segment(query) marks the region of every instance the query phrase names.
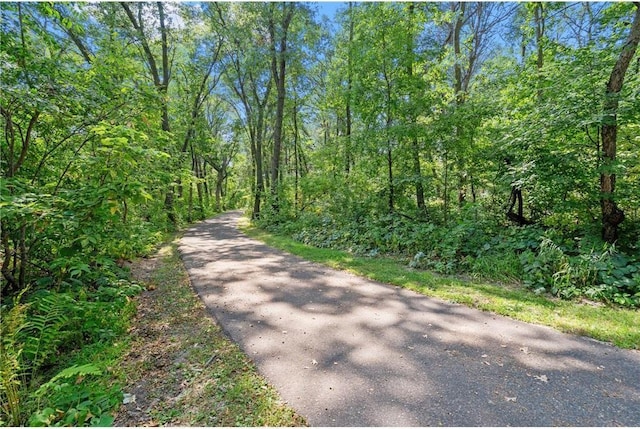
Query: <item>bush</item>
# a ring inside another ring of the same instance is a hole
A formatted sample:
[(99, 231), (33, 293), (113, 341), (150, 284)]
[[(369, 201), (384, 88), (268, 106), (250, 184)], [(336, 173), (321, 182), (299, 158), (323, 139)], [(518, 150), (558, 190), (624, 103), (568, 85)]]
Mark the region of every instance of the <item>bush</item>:
[(601, 251), (592, 250), (588, 253), (582, 253), (572, 256), (549, 239), (545, 238), (541, 242), (538, 251), (528, 250), (520, 255), (520, 260), (523, 267), (525, 284), (538, 293), (546, 291), (562, 298), (586, 297), (628, 307), (640, 307), (640, 261), (619, 253), (613, 245), (604, 245)]
[(109, 411), (120, 405), (123, 395), (119, 389), (113, 388), (106, 390), (101, 386), (97, 386), (89, 382), (91, 375), (102, 375), (102, 371), (96, 366), (92, 364), (72, 366), (61, 371), (48, 382), (42, 385), (33, 395), (38, 401), (45, 399), (47, 406), (32, 414), (29, 420), (29, 426), (96, 426), (100, 427), (109, 426), (113, 423), (114, 418)]
[(410, 258), (409, 267), (446, 274), (465, 272), (485, 279), (503, 281), (521, 281), (537, 293), (549, 293), (565, 299), (583, 297), (629, 307), (640, 307), (640, 261), (624, 254), (595, 237), (569, 237), (554, 229), (545, 230), (538, 226), (506, 227), (491, 219), (462, 221), (449, 227), (414, 220), (396, 213), (364, 216), (360, 213), (347, 213), (340, 218), (324, 214), (305, 213), (296, 218), (284, 214), (264, 216), (258, 225), (272, 232), (289, 236), (305, 244), (317, 247), (340, 249), (363, 255), (389, 254)]
[[(119, 389), (85, 382), (85, 375), (97, 375), (100, 371), (86, 363), (94, 359), (90, 356), (84, 356), (85, 361), (72, 368), (66, 368), (38, 389), (38, 383), (54, 369), (69, 366), (68, 358), (81, 348), (97, 344), (109, 348), (116, 337), (126, 332), (132, 304), (129, 298), (142, 290), (141, 286), (113, 276), (100, 276), (92, 272), (89, 277), (99, 277), (91, 287), (70, 286), (62, 292), (41, 289), (24, 298), (25, 293), (19, 295), (11, 305), (2, 305), (2, 389), (0, 393), (2, 412), (0, 423), (15, 426), (24, 425), (27, 421), (31, 425), (110, 425), (108, 413), (118, 402)], [(67, 381), (75, 376), (73, 383)]]

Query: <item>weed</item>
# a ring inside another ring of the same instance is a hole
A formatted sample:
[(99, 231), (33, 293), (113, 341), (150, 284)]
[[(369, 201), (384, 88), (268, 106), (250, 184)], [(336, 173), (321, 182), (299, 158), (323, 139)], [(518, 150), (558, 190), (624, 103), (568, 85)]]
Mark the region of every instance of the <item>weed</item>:
[(25, 385), (26, 379), (21, 365), (24, 346), (17, 338), (19, 333), (26, 325), (26, 320), (28, 305), (20, 302), (25, 290), (15, 298), (10, 310), (2, 306), (1, 321), (2, 338), (0, 342), (0, 377), (1, 381), (0, 400), (0, 407), (2, 414), (0, 421), (1, 425), (18, 426), (22, 423), (22, 403), (25, 392)]

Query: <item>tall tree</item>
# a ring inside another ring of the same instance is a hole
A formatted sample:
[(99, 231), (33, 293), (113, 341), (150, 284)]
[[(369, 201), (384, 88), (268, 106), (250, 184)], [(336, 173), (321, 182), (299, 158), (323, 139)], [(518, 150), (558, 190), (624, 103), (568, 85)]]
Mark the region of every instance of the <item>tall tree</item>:
[(252, 163), (252, 216), (255, 220), (260, 217), (262, 202), (265, 196), (264, 146), (267, 133), (266, 125), (274, 80), (271, 68), (270, 50), (264, 28), (256, 26), (255, 22), (260, 22), (260, 14), (265, 5), (253, 4), (234, 4), (228, 6), (237, 13), (225, 14), (226, 8), (217, 3), (213, 5), (212, 21), (222, 29), (228, 42), (224, 60), (228, 63), (224, 74), (225, 82), (235, 100), (230, 100), (230, 104), (245, 127), (249, 138)]
[(345, 158), (345, 172), (348, 177), (353, 162), (352, 157), (352, 120), (352, 103), (353, 81), (353, 55), (352, 48), (354, 40), (354, 13), (353, 2), (349, 2), (348, 7), (348, 38), (347, 61), (347, 80), (345, 114), (346, 127)]
[[(413, 178), (415, 185), (416, 204), (420, 213), (424, 215), (426, 210), (420, 155), (420, 147), (417, 132), (417, 109), (413, 106), (409, 106), (409, 121), (411, 125), (411, 150), (413, 165)], [(407, 33), (407, 77), (410, 85), (414, 86), (414, 78), (415, 56), (414, 52), (416, 19), (415, 6), (414, 2), (408, 5), (408, 24), (409, 30)], [(417, 101), (413, 99), (409, 102), (414, 105)], [(415, 98), (415, 93), (410, 94)]]
[[(154, 85), (159, 96), (161, 115), (161, 126), (163, 131), (167, 132), (171, 131), (169, 116), (169, 105), (168, 92), (171, 79), (171, 63), (169, 52), (168, 30), (165, 17), (165, 3), (156, 1), (153, 11), (157, 13), (158, 23), (158, 29), (161, 38), (160, 67), (158, 63), (157, 54), (151, 49), (150, 36), (146, 28), (146, 22), (147, 16), (144, 12), (145, 3), (132, 3), (120, 2), (121, 6), (124, 10), (136, 34), (135, 40), (139, 43)], [(177, 222), (174, 205), (174, 194), (173, 185), (169, 185), (165, 194), (165, 207), (169, 221), (175, 226)], [(132, 4), (137, 8), (137, 15), (132, 11)]]
[(601, 132), (602, 150), (602, 161), (600, 179), (602, 222), (602, 238), (609, 243), (615, 242), (618, 238), (618, 227), (624, 220), (625, 216), (623, 210), (618, 207), (614, 198), (616, 180), (615, 167), (617, 147), (617, 113), (619, 101), (619, 95), (622, 88), (627, 70), (640, 42), (640, 3), (635, 2), (636, 10), (630, 30), (629, 35), (614, 66), (606, 86)]
[(276, 112), (273, 136), (273, 151), (271, 161), (271, 191), (274, 207), (278, 207), (277, 196), (279, 180), (280, 162), (282, 147), (283, 124), (286, 87), (287, 43), (289, 29), (296, 7), (294, 3), (286, 2), (281, 3), (269, 3), (268, 25), (268, 29), (270, 37), (271, 57), (271, 67), (275, 82), (276, 88)]

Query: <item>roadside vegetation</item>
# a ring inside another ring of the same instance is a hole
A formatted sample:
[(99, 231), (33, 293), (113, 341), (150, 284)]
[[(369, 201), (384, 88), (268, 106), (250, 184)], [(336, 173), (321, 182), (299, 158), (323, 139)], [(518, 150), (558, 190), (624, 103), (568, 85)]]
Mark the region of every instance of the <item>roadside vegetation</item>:
[(229, 340), (212, 318), (191, 286), (174, 241), (163, 245), (154, 257), (135, 261), (131, 267), (133, 276), (146, 285), (147, 290), (136, 299), (137, 311), (130, 332), (130, 346), (121, 361), (120, 371), (126, 403), (117, 411), (116, 426), (293, 426), (304, 426), (304, 420), (279, 399), (277, 392), (258, 374), (254, 365), (238, 346)]
[(124, 272), (120, 271), (118, 276), (110, 275), (97, 279), (97, 286), (91, 289), (71, 285), (61, 291), (37, 290), (27, 295), (23, 293), (9, 299), (3, 299), (1, 321), (2, 330), (0, 372), (2, 380), (0, 426), (110, 426), (114, 421), (113, 412), (121, 403), (123, 398), (118, 379), (118, 363), (128, 346), (127, 331), (135, 309), (133, 297), (142, 291), (142, 286), (129, 280)]
[(251, 361), (222, 332), (191, 287), (174, 242), (167, 242), (154, 254), (128, 263), (120, 278), (92, 293), (42, 293), (31, 295), (28, 301), (3, 306), (2, 323), (2, 407), (0, 426), (151, 426), (166, 425), (189, 426), (305, 426), (305, 421), (279, 399), (277, 392), (259, 375)]
[(282, 229), (276, 229), (280, 233), (272, 233), (258, 227), (245, 218), (241, 229), (249, 235), (277, 248), (294, 254), (308, 260), (324, 264), (333, 268), (341, 269), (382, 282), (404, 287), (426, 295), (511, 317), (518, 320), (550, 326), (564, 332), (582, 335), (612, 343), (621, 348), (640, 349), (640, 314), (638, 310), (581, 299), (562, 299), (540, 289), (536, 289), (516, 281), (522, 269), (513, 268), (518, 262), (517, 257), (503, 265), (496, 261), (490, 272), (469, 271), (466, 275), (456, 275), (452, 272), (425, 270), (425, 265), (417, 265), (414, 258), (397, 254), (384, 254), (369, 251), (363, 252), (340, 250), (326, 246), (320, 247), (309, 245), (284, 234)]

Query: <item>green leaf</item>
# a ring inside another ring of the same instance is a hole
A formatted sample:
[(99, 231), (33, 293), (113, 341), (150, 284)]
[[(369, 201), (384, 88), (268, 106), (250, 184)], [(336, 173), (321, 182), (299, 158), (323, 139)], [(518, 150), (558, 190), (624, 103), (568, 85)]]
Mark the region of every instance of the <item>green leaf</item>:
[(92, 417), (90, 421), (90, 426), (93, 427), (108, 427), (112, 426), (115, 419), (113, 416), (107, 413), (103, 413), (98, 417)]
[(51, 426), (55, 419), (56, 415), (56, 410), (52, 408), (46, 408), (41, 411), (35, 412), (29, 419), (29, 426), (36, 427), (42, 427)]
[(64, 369), (57, 374), (50, 380), (42, 385), (33, 395), (37, 397), (41, 397), (45, 395), (49, 389), (54, 388), (59, 385), (58, 382), (63, 379), (80, 376), (93, 375), (100, 375), (103, 373), (99, 368), (92, 364), (85, 364), (83, 365), (77, 365)]

